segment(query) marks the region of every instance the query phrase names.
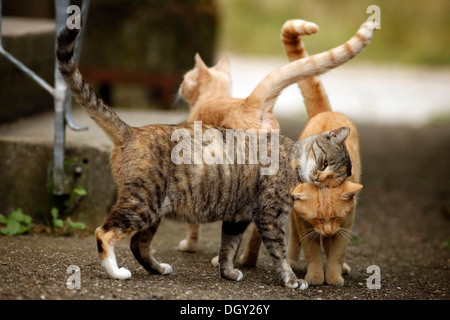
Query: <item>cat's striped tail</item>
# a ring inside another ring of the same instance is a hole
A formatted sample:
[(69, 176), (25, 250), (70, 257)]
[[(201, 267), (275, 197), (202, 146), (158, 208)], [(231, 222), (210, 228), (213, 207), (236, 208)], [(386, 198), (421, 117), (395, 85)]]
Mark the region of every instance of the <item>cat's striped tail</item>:
[(255, 88), (247, 99), (253, 104), (259, 103), (261, 106), (262, 118), (267, 113), (271, 112), (275, 102), (282, 90), (291, 84), (296, 83), (307, 78), (317, 76), (326, 72), (343, 64), (351, 59), (361, 52), (369, 44), (376, 26), (374, 23), (367, 22), (362, 24), (358, 31), (350, 40), (339, 46), (324, 52), (297, 60), (291, 62), (270, 73)]
[(61, 32), (58, 37), (56, 54), (58, 62), (58, 68), (69, 89), (78, 102), (85, 108), (92, 119), (104, 130), (115, 145), (119, 145), (123, 143), (127, 136), (131, 135), (132, 131), (131, 127), (121, 120), (118, 116), (93, 90), (87, 83), (85, 83), (74, 59), (74, 46), (75, 40), (79, 31), (75, 28), (70, 30), (66, 27)]
[[(294, 61), (303, 58), (308, 57), (308, 53), (301, 39), (301, 36), (306, 35), (310, 35), (318, 32), (319, 30), (318, 26), (314, 23), (298, 19), (286, 21), (282, 27), (281, 32), (281, 41), (289, 61)], [(309, 119), (320, 112), (331, 111), (331, 107), (326, 93), (323, 87), (319, 77), (311, 77), (304, 80), (297, 82), (303, 96), (305, 106)]]

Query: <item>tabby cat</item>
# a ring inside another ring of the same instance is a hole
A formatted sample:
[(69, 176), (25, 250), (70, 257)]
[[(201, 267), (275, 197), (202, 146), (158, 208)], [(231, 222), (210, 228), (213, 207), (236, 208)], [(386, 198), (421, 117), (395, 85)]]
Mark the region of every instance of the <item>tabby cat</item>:
[[(330, 161), (348, 155), (344, 144), (349, 129), (344, 127), (312, 136), (295, 143), (290, 139), (280, 135), (266, 137), (267, 146), (279, 145), (277, 149), (270, 148), (270, 152), (278, 152), (278, 171), (274, 174), (261, 174), (265, 166), (260, 161), (255, 164), (235, 164), (238, 151), (249, 141), (253, 139), (251, 134), (236, 130), (230, 137), (227, 133), (229, 129), (200, 124), (201, 131), (215, 130), (234, 147), (229, 149), (227, 142), (221, 144), (216, 140), (196, 142), (196, 124), (166, 125), (155, 125), (140, 127), (132, 127), (127, 124), (97, 96), (90, 86), (84, 82), (73, 57), (74, 42), (79, 30), (65, 28), (58, 37), (57, 54), (58, 68), (73, 95), (114, 143), (111, 159), (111, 171), (118, 188), (118, 199), (105, 223), (96, 230), (97, 247), (101, 263), (111, 277), (118, 279), (126, 279), (131, 277), (130, 271), (117, 265), (113, 245), (121, 238), (132, 236), (130, 246), (136, 260), (149, 272), (159, 274), (170, 274), (173, 270), (168, 264), (160, 263), (151, 255), (150, 247), (152, 239), (163, 216), (169, 215), (178, 220), (196, 224), (223, 220), (222, 235), (219, 257), (220, 274), (223, 278), (238, 281), (244, 277), (234, 266), (233, 256), (243, 232), (252, 220), (255, 224), (273, 261), (275, 270), (285, 287), (306, 289), (308, 285), (305, 281), (297, 279), (290, 266), (286, 256), (285, 226), (294, 201), (290, 195), (295, 186), (301, 182), (301, 176), (310, 176), (310, 172), (302, 172), (303, 162), (308, 161), (312, 154), (309, 150), (318, 143), (327, 149), (334, 149), (334, 156), (329, 157)], [(222, 154), (233, 159), (234, 163), (220, 164), (197, 164), (177, 163), (173, 160), (174, 149), (181, 141), (173, 138), (175, 133), (183, 133), (182, 142), (194, 140), (188, 151), (183, 148), (183, 157), (191, 151), (195, 160), (197, 146), (207, 144), (211, 154)]]
[[(363, 187), (360, 183), (361, 167), (357, 128), (348, 117), (341, 113), (332, 111), (328, 98), (318, 78), (315, 77), (299, 82), (299, 86), (305, 99), (305, 105), (308, 116), (308, 121), (299, 139), (310, 136), (337, 126), (345, 126), (350, 128), (350, 133), (345, 142), (351, 159), (352, 164), (350, 177), (345, 180), (344, 175), (336, 179), (329, 168), (333, 163), (326, 154), (318, 156), (315, 161), (323, 165), (321, 169), (314, 173), (317, 181), (329, 184), (329, 180), (333, 181), (334, 188), (321, 188), (321, 184), (302, 183), (295, 188), (291, 195), (295, 199), (294, 206), (291, 216), (291, 228), (288, 251), (288, 256), (290, 263), (293, 268), (297, 267), (301, 247), (303, 247), (307, 264), (307, 272), (305, 279), (310, 285), (321, 285), (324, 281), (324, 271), (321, 252), (321, 242), (327, 258), (325, 277), (326, 284), (341, 286), (345, 283), (342, 274), (350, 272), (350, 268), (344, 261), (355, 213), (357, 193)], [(288, 57), (291, 61), (309, 56), (299, 36), (305, 35), (304, 29), (295, 21), (287, 21), (282, 28), (282, 42)], [(374, 25), (368, 25), (373, 29)]]
[[(312, 158), (320, 165), (316, 167), (305, 165), (312, 174), (309, 180), (302, 180), (308, 184), (298, 186), (294, 192), (298, 193), (303, 188), (307, 188), (309, 192), (314, 189), (321, 199), (310, 196), (302, 200), (298, 199), (295, 203), (295, 208), (299, 208), (303, 204), (307, 204), (310, 215), (318, 214), (332, 208), (334, 213), (353, 212), (356, 199), (350, 196), (363, 187), (358, 184), (360, 173), (360, 166), (358, 136), (356, 128), (352, 122), (342, 113), (332, 112), (327, 96), (318, 77), (311, 77), (298, 83), (302, 93), (307, 111), (309, 120), (299, 139), (336, 127), (345, 126), (351, 129), (346, 143), (352, 161), (345, 158), (339, 159), (337, 163), (324, 157), (321, 146), (317, 145), (315, 150), (316, 158)], [(301, 35), (309, 35), (317, 32), (319, 28), (316, 24), (302, 20), (289, 20), (283, 26), (281, 32), (281, 38), (283, 46), (290, 61), (301, 60), (309, 56), (300, 38)], [(297, 231), (298, 212), (292, 215), (292, 229), (289, 246), (289, 256), (291, 264), (295, 266), (299, 256), (300, 244), (298, 232), (302, 232), (303, 240), (309, 242), (303, 249), (309, 253), (309, 249), (313, 249), (312, 239), (317, 240), (320, 255), (320, 237), (314, 237), (314, 233), (301, 230)], [(346, 54), (353, 56), (358, 52), (354, 48), (355, 42), (366, 47), (373, 36), (374, 26), (370, 23), (364, 23), (352, 39), (353, 43), (343, 46)], [(242, 265), (252, 266), (256, 264), (261, 243), (258, 235), (254, 232), (251, 236), (244, 253), (239, 260)], [(338, 240), (325, 245), (327, 252), (333, 255), (340, 250), (329, 249), (339, 244), (344, 256), (347, 240), (342, 237), (349, 235), (353, 214), (347, 214), (348, 217), (341, 226)], [(343, 281), (338, 268), (333, 263), (333, 258), (328, 258), (329, 275), (326, 281), (331, 284), (338, 284)], [(315, 284), (320, 283), (320, 277), (312, 277), (313, 270), (319, 270), (322, 265), (317, 268), (307, 268), (312, 271), (305, 278), (307, 282)], [(333, 229), (334, 233), (327, 241), (333, 240), (338, 229)], [(338, 53), (331, 51), (329, 56), (334, 57)], [(348, 265), (344, 265), (344, 271), (349, 271)], [(345, 180), (351, 173), (351, 177), (347, 182)], [(343, 221), (333, 219), (334, 223)], [(324, 219), (318, 215), (315, 219)], [(342, 161), (349, 164), (343, 166)], [(338, 187), (331, 189), (322, 187)], [(335, 169), (336, 164), (341, 169)], [(313, 220), (318, 223), (322, 220)], [(297, 194), (292, 195), (298, 198)], [(340, 199), (341, 195), (344, 199)]]
[[(197, 53), (194, 68), (186, 73), (178, 94), (187, 101), (191, 108), (188, 122), (200, 121), (209, 124), (237, 129), (278, 129), (279, 125), (273, 113), (273, 107), (278, 96), (285, 87), (300, 80), (323, 73), (346, 62), (362, 51), (370, 40), (371, 32), (363, 24), (354, 37), (344, 44), (326, 52), (303, 59), (294, 61), (272, 72), (263, 79), (246, 99), (231, 98), (231, 87), (230, 66), (227, 58), (222, 58), (215, 66), (208, 68)], [(189, 225), (186, 239), (180, 241), (179, 248), (184, 251), (195, 251), (198, 243), (199, 235), (199, 225)], [(250, 265), (255, 265), (257, 257), (252, 254), (261, 246), (261, 240), (255, 228), (252, 228), (252, 251), (247, 250), (241, 260)], [(316, 25), (306, 23), (302, 20), (293, 20), (307, 32), (313, 33)], [(309, 181), (319, 185), (330, 184), (334, 183), (330, 179), (320, 182), (313, 177), (304, 176), (302, 181)]]

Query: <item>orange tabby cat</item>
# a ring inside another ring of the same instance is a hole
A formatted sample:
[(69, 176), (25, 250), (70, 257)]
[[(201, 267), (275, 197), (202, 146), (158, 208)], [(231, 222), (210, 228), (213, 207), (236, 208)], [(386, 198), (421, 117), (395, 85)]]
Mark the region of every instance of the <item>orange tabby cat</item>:
[[(192, 122), (201, 120), (205, 123), (237, 129), (278, 129), (279, 125), (273, 114), (273, 107), (278, 96), (284, 88), (291, 84), (307, 78), (321, 74), (346, 62), (362, 51), (369, 43), (373, 30), (368, 29), (366, 25), (362, 25), (354, 37), (342, 45), (322, 53), (291, 62), (271, 73), (262, 80), (248, 97), (244, 99), (235, 98), (231, 97), (229, 66), (229, 61), (225, 57), (214, 67), (208, 68), (201, 59), (199, 55), (195, 56), (196, 63), (195, 67), (184, 75), (184, 79), (180, 87), (179, 94), (192, 106), (188, 121)], [(199, 226), (189, 225), (187, 238), (181, 241), (179, 246), (182, 251), (195, 251), (198, 242)], [(259, 249), (261, 242), (259, 235), (254, 228), (252, 239), (253, 247)], [(316, 25), (306, 23), (302, 20), (295, 20), (306, 29)], [(304, 177), (304, 181), (319, 183), (310, 177)], [(320, 183), (333, 183), (331, 179)]]
[[(350, 119), (341, 113), (332, 112), (327, 96), (318, 77), (312, 77), (297, 83), (303, 95), (309, 119), (299, 139), (324, 131), (342, 126), (350, 127), (350, 133), (345, 143), (352, 161), (351, 176), (346, 182), (332, 174), (330, 168), (335, 163), (328, 163), (328, 159), (322, 159), (322, 170), (317, 170), (311, 180), (297, 186), (291, 195), (296, 199), (291, 219), (291, 232), (288, 253), (290, 263), (295, 267), (297, 263), (301, 247), (301, 241), (305, 242), (304, 249), (308, 263), (308, 273), (304, 280), (311, 284), (320, 284), (324, 281), (323, 269), (320, 250), (320, 234), (324, 240), (324, 247), (328, 257), (327, 272), (327, 284), (343, 285), (342, 270), (349, 273), (350, 269), (343, 261), (353, 218), (356, 201), (355, 193), (363, 187), (358, 183), (360, 178), (360, 163), (358, 137), (356, 128)], [(290, 61), (307, 57), (308, 55), (299, 36), (308, 35), (318, 32), (318, 28), (315, 24), (301, 20), (289, 20), (283, 25), (281, 33), (282, 44)], [(240, 258), (240, 263), (249, 266), (255, 266), (259, 252), (260, 244), (259, 236), (255, 233), (251, 236), (244, 253)], [(374, 26), (366, 23), (362, 25), (372, 32), (367, 37), (357, 32), (356, 37), (367, 46), (373, 34)], [(353, 49), (347, 46), (347, 51), (354, 53)], [(330, 189), (323, 186), (334, 187)]]
[[(293, 268), (297, 266), (301, 245), (303, 248), (307, 265), (307, 273), (305, 279), (310, 285), (318, 285), (324, 283), (324, 274), (321, 250), (321, 239), (327, 259), (325, 278), (326, 283), (341, 286), (345, 283), (341, 273), (348, 273), (350, 269), (344, 260), (354, 218), (357, 193), (363, 186), (359, 184), (361, 168), (357, 129), (349, 118), (341, 113), (332, 111), (326, 94), (318, 78), (312, 78), (299, 83), (305, 102), (308, 115), (308, 121), (299, 139), (336, 127), (345, 126), (350, 127), (350, 133), (345, 142), (352, 162), (351, 176), (341, 184), (332, 188), (321, 188), (309, 183), (303, 183), (297, 186), (291, 194), (295, 200), (293, 210), (291, 214), (291, 230), (288, 251), (288, 257)], [(287, 21), (283, 27), (282, 32), (282, 41), (289, 59), (293, 60), (303, 58), (308, 55), (299, 37), (304, 34), (303, 29), (294, 21)], [(327, 180), (327, 168), (330, 164), (325, 157), (323, 161), (323, 171), (317, 176), (318, 180)]]

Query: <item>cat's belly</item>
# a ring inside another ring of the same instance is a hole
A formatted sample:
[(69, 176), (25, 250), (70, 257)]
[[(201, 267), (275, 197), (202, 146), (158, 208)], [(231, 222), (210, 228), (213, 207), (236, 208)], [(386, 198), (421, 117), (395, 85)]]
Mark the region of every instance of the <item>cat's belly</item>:
[(233, 209), (232, 210), (227, 206), (217, 204), (213, 204), (209, 206), (205, 204), (196, 206), (192, 203), (183, 202), (181, 203), (172, 203), (169, 198), (166, 196), (160, 210), (160, 214), (174, 220), (193, 224), (204, 223), (219, 221), (248, 221), (252, 220), (252, 209), (249, 205), (237, 208), (239, 210)]

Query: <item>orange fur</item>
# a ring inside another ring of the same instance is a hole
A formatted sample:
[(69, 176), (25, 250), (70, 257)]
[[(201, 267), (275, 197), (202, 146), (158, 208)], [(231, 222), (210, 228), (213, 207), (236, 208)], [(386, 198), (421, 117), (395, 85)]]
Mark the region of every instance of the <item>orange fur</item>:
[[(329, 284), (336, 285), (343, 285), (344, 281), (341, 274), (350, 272), (349, 266), (344, 261), (347, 246), (353, 224), (357, 193), (363, 186), (359, 184), (361, 169), (358, 132), (352, 121), (344, 114), (332, 111), (327, 95), (318, 77), (311, 77), (297, 83), (301, 90), (308, 115), (308, 121), (299, 139), (321, 132), (344, 126), (350, 128), (350, 133), (345, 141), (352, 163), (352, 174), (345, 182), (338, 184), (331, 181), (326, 181), (327, 185), (334, 188), (320, 188), (310, 183), (304, 183), (299, 185), (293, 190), (292, 195), (295, 200), (293, 210), (291, 214), (291, 230), (288, 251), (288, 257), (293, 268), (297, 266), (302, 245), (304, 250), (307, 263), (307, 273), (305, 279), (311, 285), (323, 284), (324, 280)], [(305, 58), (308, 54), (299, 36), (317, 32), (318, 28), (314, 23), (298, 20), (290, 20), (283, 25), (281, 35), (282, 44), (290, 61)], [(257, 259), (259, 247), (256, 243), (257, 235), (253, 234), (244, 254), (241, 258), (241, 263), (248, 265), (254, 265)], [(321, 239), (327, 258), (326, 280), (324, 275), (321, 251)], [(357, 33), (359, 41), (367, 43), (364, 37)], [(335, 60), (334, 51), (329, 51), (330, 59)], [(328, 176), (324, 170), (322, 179), (327, 180)], [(353, 54), (352, 49), (345, 45), (346, 50)]]

